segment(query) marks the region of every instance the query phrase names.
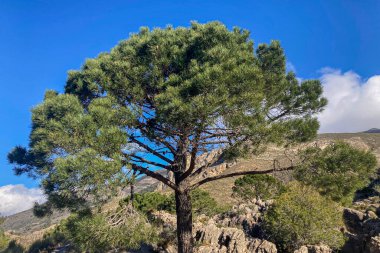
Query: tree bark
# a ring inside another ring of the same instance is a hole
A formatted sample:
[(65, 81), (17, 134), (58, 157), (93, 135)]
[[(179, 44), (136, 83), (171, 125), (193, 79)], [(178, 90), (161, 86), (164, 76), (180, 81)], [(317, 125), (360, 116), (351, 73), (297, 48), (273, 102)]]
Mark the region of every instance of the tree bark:
[(133, 207), (134, 204), (135, 190), (135, 182), (132, 182), (130, 185), (130, 201)]
[(192, 204), (189, 190), (183, 191), (185, 192), (179, 191), (175, 191), (176, 206), (177, 224), (177, 231), (178, 249), (178, 253), (193, 253), (193, 247), (192, 224)]

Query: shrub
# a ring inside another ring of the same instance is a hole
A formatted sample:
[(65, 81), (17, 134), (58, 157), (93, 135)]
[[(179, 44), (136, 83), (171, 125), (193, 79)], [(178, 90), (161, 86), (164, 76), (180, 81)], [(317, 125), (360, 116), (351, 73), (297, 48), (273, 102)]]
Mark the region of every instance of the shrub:
[[(148, 193), (135, 194), (135, 199), (133, 204), (136, 209), (144, 213), (148, 213), (152, 211), (158, 211), (162, 210), (171, 213), (175, 213), (175, 199), (173, 194), (168, 195), (157, 192), (146, 192)], [(191, 192), (192, 206), (194, 215), (204, 214), (210, 216), (219, 213), (224, 212), (225, 208), (221, 206), (212, 198), (208, 192), (200, 189), (196, 189)], [(129, 203), (129, 198), (124, 201)]]
[(1, 253), (24, 253), (25, 251), (23, 247), (14, 240), (10, 241), (7, 247), (7, 248), (2, 250)]
[[(6, 248), (7, 248), (9, 242), (9, 238), (5, 235), (3, 230), (0, 226), (0, 251), (5, 249)], [(5, 220), (6, 219), (0, 216), (0, 225), (2, 225), (2, 224)]]
[[(135, 196), (133, 206), (138, 210), (139, 210), (144, 213), (148, 213), (152, 211), (159, 210), (164, 210), (168, 212), (173, 213), (175, 212), (175, 201), (172, 195), (168, 195), (157, 192), (147, 192), (145, 193), (139, 194), (135, 194)], [(126, 202), (129, 202), (129, 199), (127, 199)]]
[(298, 183), (294, 182), (289, 184), (287, 191), (283, 193), (278, 197), (273, 205), (264, 216), (263, 228), (265, 233), (268, 237), (268, 239), (274, 241), (278, 247), (283, 252), (291, 252), (303, 245), (322, 243), (328, 245), (334, 249), (339, 249), (345, 242), (343, 233), (339, 230), (343, 225), (342, 215), (338, 205), (334, 202), (321, 196), (315, 189), (309, 186), (304, 186)]
[(355, 192), (368, 184), (371, 176), (375, 174), (377, 165), (376, 158), (370, 151), (365, 151), (355, 148), (344, 142), (336, 142), (323, 149), (316, 147), (309, 148), (301, 152), (302, 164), (295, 169), (295, 178), (307, 185), (315, 186), (321, 194), (341, 203), (345, 205), (352, 202)]
[(76, 247), (84, 251), (95, 252), (105, 252), (112, 249), (124, 250), (127, 249), (139, 249), (142, 243), (154, 243), (157, 239), (157, 234), (155, 229), (147, 222), (146, 218), (137, 212), (127, 213), (120, 211), (113, 214), (97, 214), (89, 216), (80, 216), (76, 215), (69, 218), (63, 225), (64, 226), (62, 230), (65, 235), (73, 241)]
[(212, 198), (208, 192), (200, 189), (196, 189), (191, 192), (192, 205), (193, 209), (193, 213), (196, 215), (204, 214), (208, 216), (212, 216), (219, 213), (225, 212), (227, 208), (223, 206), (218, 204), (214, 198)]
[(55, 247), (70, 244), (70, 242), (66, 237), (64, 233), (59, 229), (55, 229), (53, 230), (48, 232), (44, 234), (43, 238), (34, 242), (29, 248), (27, 252), (30, 253), (51, 252), (53, 251)]
[(257, 174), (255, 175), (247, 175), (236, 180), (235, 180), (233, 188), (233, 194), (238, 197), (246, 201), (248, 201), (253, 198), (259, 198), (265, 200), (272, 199), (276, 197), (286, 189), (282, 182), (272, 176), (268, 175), (261, 175)]
[(4, 232), (0, 230), (0, 252), (6, 248), (7, 248), (9, 242), (9, 238), (5, 236)]

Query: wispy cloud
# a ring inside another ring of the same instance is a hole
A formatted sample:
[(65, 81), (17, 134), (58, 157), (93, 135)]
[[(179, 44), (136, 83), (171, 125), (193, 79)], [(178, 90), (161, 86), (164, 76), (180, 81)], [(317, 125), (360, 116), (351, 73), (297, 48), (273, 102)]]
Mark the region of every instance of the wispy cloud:
[(40, 189), (36, 188), (27, 188), (21, 184), (16, 185), (6, 185), (0, 187), (0, 215), (6, 216), (26, 210), (32, 207), (35, 202), (41, 203), (45, 201), (45, 197)]

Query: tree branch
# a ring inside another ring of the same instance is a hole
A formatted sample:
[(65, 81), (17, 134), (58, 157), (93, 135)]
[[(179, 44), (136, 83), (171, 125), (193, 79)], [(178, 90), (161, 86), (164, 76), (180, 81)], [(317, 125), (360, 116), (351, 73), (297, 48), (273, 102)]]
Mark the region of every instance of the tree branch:
[(139, 145), (151, 153), (164, 161), (170, 163), (168, 164), (172, 164), (174, 162), (163, 155), (153, 149), (147, 145), (131, 136), (130, 139), (133, 142)]
[(161, 182), (173, 189), (173, 190), (177, 191), (179, 190), (177, 186), (171, 181), (167, 178), (155, 172), (151, 171), (148, 169), (141, 166), (135, 165), (137, 164), (132, 164), (132, 169), (136, 170), (142, 173), (146, 174), (146, 175), (156, 179)]
[(138, 162), (150, 164), (152, 165), (166, 169), (169, 169), (169, 165), (163, 165), (163, 164), (152, 161), (147, 160), (139, 156), (135, 155), (128, 155), (131, 156), (133, 158), (138, 159), (138, 161), (135, 160), (135, 162)]
[(190, 190), (192, 190), (196, 188), (205, 183), (221, 179), (231, 177), (244, 175), (261, 174), (267, 174), (275, 172), (288, 171), (293, 170), (294, 168), (294, 166), (290, 166), (288, 167), (277, 169), (273, 169), (258, 171), (245, 171), (235, 172), (227, 174), (218, 175), (213, 177), (206, 178), (190, 186)]

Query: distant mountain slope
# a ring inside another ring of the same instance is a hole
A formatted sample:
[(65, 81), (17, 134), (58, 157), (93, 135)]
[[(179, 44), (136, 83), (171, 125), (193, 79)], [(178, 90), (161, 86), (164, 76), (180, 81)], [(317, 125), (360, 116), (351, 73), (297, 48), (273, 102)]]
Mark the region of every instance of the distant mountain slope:
[[(6, 231), (11, 232), (14, 234), (26, 234), (45, 229), (53, 225), (59, 223), (63, 219), (67, 218), (69, 215), (69, 211), (55, 211), (51, 216), (42, 218), (38, 218), (33, 215), (33, 211), (34, 210), (30, 209), (7, 217), (1, 227)], [(135, 191), (140, 192), (149, 191), (157, 187), (158, 182), (153, 178), (143, 176), (136, 184)], [(119, 198), (128, 195), (127, 189)]]
[(372, 128), (368, 130), (363, 132), (364, 133), (380, 133), (380, 129), (376, 128)]

